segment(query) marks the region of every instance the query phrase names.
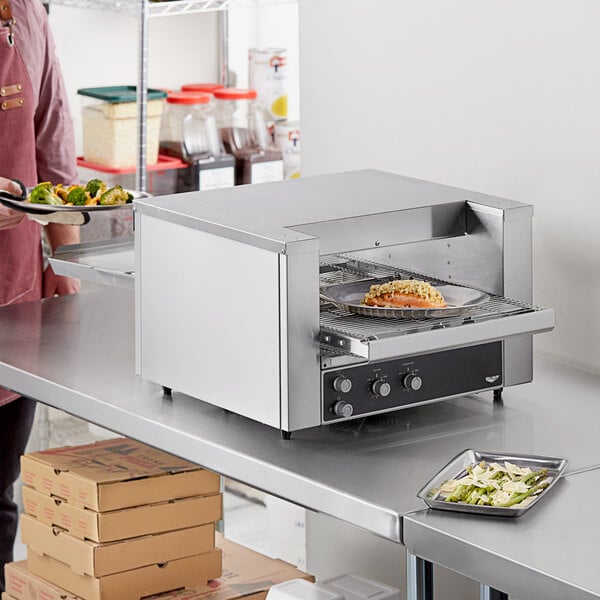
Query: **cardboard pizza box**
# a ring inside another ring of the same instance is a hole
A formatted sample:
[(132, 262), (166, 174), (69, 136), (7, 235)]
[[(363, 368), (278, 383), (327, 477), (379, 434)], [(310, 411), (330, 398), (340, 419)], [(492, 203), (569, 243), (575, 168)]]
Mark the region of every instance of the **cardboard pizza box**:
[(35, 553), (41, 556), (50, 556), (68, 565), (73, 572), (97, 577), (135, 569), (146, 566), (206, 553), (214, 549), (215, 527), (213, 523), (190, 528), (102, 544), (76, 538), (63, 529), (45, 524), (28, 515), (23, 514), (21, 518), (21, 530), (22, 540), (28, 547), (28, 555)]
[(23, 455), (21, 461), (22, 483), (43, 493), (61, 498), (72, 504), (101, 512), (220, 492), (220, 479), (217, 474), (192, 463), (128, 438), (117, 438), (80, 446), (68, 446)]
[(41, 493), (33, 488), (23, 486), (22, 493), (25, 512), (48, 525), (61, 527), (76, 537), (97, 542), (108, 542), (191, 527), (218, 521), (222, 518), (222, 497), (220, 493), (176, 500), (99, 513), (95, 511), (70, 504), (62, 499)]

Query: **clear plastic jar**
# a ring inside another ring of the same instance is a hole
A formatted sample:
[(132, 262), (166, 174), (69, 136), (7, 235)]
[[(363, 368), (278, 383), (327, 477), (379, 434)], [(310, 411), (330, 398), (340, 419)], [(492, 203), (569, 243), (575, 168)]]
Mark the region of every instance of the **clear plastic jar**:
[(189, 161), (197, 159), (217, 156), (223, 153), (222, 145), (220, 140), (214, 113), (210, 105), (211, 95), (204, 93), (180, 92), (170, 92), (167, 97), (167, 102), (162, 119), (160, 134), (160, 148), (163, 153)]
[(236, 185), (243, 184), (283, 180), (283, 166), (282, 153), (273, 146), (268, 129), (264, 111), (255, 102), (258, 93), (254, 90), (235, 88), (223, 88), (215, 90), (217, 123), (225, 150), (234, 155), (236, 162)]

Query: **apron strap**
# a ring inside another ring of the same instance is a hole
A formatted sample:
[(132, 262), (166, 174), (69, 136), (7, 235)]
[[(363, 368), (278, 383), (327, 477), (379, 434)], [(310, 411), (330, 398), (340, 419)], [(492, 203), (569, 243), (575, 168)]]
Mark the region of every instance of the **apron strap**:
[(8, 0), (0, 0), (0, 19), (3, 23), (5, 25), (13, 24), (15, 21), (11, 11), (10, 6)]
[(11, 47), (14, 43), (14, 38), (13, 31), (12, 27), (16, 21), (12, 14), (12, 12), (9, 4), (9, 0), (0, 0), (0, 23), (5, 26), (9, 27), (9, 35), (8, 40)]

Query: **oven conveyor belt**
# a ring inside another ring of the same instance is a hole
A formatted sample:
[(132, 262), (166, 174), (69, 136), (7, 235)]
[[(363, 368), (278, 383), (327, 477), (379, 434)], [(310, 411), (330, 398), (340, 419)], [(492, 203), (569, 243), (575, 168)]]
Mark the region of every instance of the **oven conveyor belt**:
[[(460, 316), (411, 320), (376, 318), (348, 313), (325, 302), (321, 303), (320, 318), (321, 342), (327, 345), (336, 345), (338, 350), (350, 352), (361, 355), (365, 358), (373, 358), (367, 350), (363, 350), (375, 341), (390, 340), (418, 333), (441, 332), (433, 337), (443, 342), (441, 331), (455, 330), (455, 338), (460, 336), (457, 331), (458, 327), (466, 332), (469, 325), (502, 320), (506, 317), (512, 317), (546, 311), (546, 310), (526, 303), (498, 296), (490, 295), (490, 300), (465, 314)], [(446, 283), (442, 281), (402, 269), (341, 256), (327, 258), (321, 264), (320, 285), (324, 286), (340, 283), (347, 283), (373, 277), (414, 278), (425, 279), (435, 285)], [(550, 327), (531, 327), (531, 331), (522, 323), (523, 333), (545, 330)], [(464, 336), (465, 341), (474, 337), (470, 333)], [(486, 328), (486, 334), (481, 338), (489, 337), (490, 328)], [(512, 328), (511, 335), (519, 334)]]

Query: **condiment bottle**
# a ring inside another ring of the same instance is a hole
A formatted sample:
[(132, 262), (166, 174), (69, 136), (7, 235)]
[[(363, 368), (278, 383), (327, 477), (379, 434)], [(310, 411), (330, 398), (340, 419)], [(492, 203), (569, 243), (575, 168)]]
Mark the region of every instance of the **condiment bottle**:
[(255, 103), (257, 95), (256, 90), (233, 88), (222, 88), (214, 91), (214, 95), (217, 101), (216, 106), (217, 123), (225, 149), (235, 157), (236, 165), (236, 173), (235, 177), (236, 185), (279, 181), (283, 180), (283, 164), (282, 153), (273, 146), (272, 139), (267, 128), (264, 111)]
[(187, 169), (181, 169), (178, 175), (177, 191), (207, 190), (234, 186), (234, 158), (225, 152), (219, 136), (214, 113), (210, 105), (211, 95), (204, 93), (180, 92), (170, 92), (167, 98), (167, 103), (161, 126), (160, 143), (161, 152), (181, 158), (189, 165)]

